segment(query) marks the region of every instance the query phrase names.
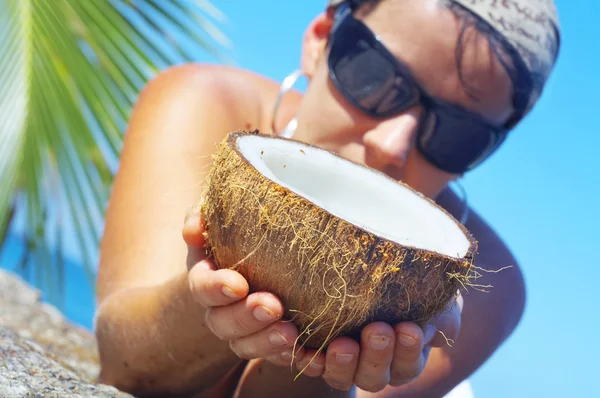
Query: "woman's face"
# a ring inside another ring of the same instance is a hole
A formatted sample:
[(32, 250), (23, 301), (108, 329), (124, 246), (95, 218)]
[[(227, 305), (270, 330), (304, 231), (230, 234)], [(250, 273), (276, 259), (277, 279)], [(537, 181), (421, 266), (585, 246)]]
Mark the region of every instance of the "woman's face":
[[(475, 113), (494, 124), (501, 125), (511, 114), (511, 80), (493, 53), (485, 37), (471, 28), (466, 31), (463, 45), (461, 65), (462, 80), (457, 66), (456, 49), (463, 22), (435, 0), (383, 0), (373, 7), (363, 6), (354, 16), (371, 29), (394, 56), (409, 68), (416, 81), (431, 96), (439, 100), (455, 104)], [(327, 40), (333, 23), (333, 13), (324, 13), (313, 21), (306, 32), (302, 60), (302, 67), (311, 80), (298, 113), (298, 127), (294, 137), (333, 151), (349, 159), (381, 170), (393, 178), (403, 181), (430, 197), (435, 197), (456, 175), (440, 170), (428, 162), (415, 147), (416, 134), (424, 108), (420, 105), (415, 105), (398, 114), (383, 119), (368, 116), (352, 105), (337, 89), (330, 78), (327, 60), (328, 54)]]

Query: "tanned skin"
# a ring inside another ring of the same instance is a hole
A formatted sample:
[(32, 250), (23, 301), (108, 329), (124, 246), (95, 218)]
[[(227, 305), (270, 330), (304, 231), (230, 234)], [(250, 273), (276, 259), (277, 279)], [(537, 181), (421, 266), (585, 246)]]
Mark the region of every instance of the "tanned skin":
[[(411, 323), (396, 325), (373, 324), (366, 327), (359, 342), (337, 339), (296, 382), (290, 364), (281, 354), (289, 351), (298, 330), (282, 320), (282, 303), (267, 291), (249, 295), (246, 281), (233, 270), (218, 270), (204, 254), (203, 223), (194, 205), (198, 202), (215, 147), (230, 131), (258, 129), (266, 133), (271, 131), (271, 114), (280, 83), (241, 69), (207, 65), (185, 65), (162, 72), (142, 91), (129, 123), (106, 218), (98, 279), (98, 306), (95, 325), (101, 360), (100, 381), (140, 396), (259, 397), (284, 396), (357, 397), (441, 397), (470, 375), (496, 351), (518, 324), (524, 308), (525, 292), (521, 270), (511, 253), (489, 225), (471, 209), (466, 226), (480, 243), (476, 265), (485, 269), (511, 268), (496, 274), (485, 274), (477, 283), (494, 285), (489, 293), (463, 292), (460, 304), (425, 330)], [(350, 106), (327, 80), (326, 39), (332, 23), (330, 12), (321, 14), (309, 25), (303, 41), (302, 68), (312, 81), (305, 96), (293, 91), (286, 95), (276, 121), (279, 130), (295, 115), (299, 121), (296, 138), (318, 145), (375, 168), (404, 181), (435, 200), (458, 219), (465, 206), (447, 187), (455, 177), (433, 168), (417, 152), (412, 144), (414, 127), (420, 111), (419, 107), (383, 122), (369, 119)], [(459, 25), (452, 13), (434, 8), (426, 0), (385, 1), (364, 19), (414, 71), (431, 93), (466, 106), (492, 119), (501, 120), (510, 114), (510, 82), (500, 66), (489, 54), (485, 41), (475, 41), (471, 58), (467, 52), (463, 63), (485, 99), (475, 103), (461, 88), (452, 56)], [(412, 29), (427, 24), (437, 27), (417, 40), (402, 40)], [(387, 341), (388, 347), (376, 351), (368, 342), (373, 335)], [(275, 345), (268, 338), (273, 331), (282, 335), (289, 344)], [(310, 352), (300, 352), (293, 369), (306, 365)], [(388, 19), (395, 15), (406, 19), (400, 25)], [(435, 328), (454, 341), (451, 347)], [(260, 308), (262, 321), (252, 315)], [(410, 346), (402, 346), (408, 335)]]

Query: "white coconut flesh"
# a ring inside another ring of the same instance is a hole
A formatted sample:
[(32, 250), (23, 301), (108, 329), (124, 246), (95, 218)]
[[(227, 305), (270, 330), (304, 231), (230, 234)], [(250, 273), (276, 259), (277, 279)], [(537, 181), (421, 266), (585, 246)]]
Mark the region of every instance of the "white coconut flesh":
[(266, 178), (294, 192), (330, 213), (382, 238), (408, 246), (432, 251), (453, 257), (463, 257), (468, 253), (470, 241), (455, 220), (412, 190), (392, 180), (383, 174), (355, 164), (324, 150), (292, 141), (248, 135), (237, 138), (237, 147), (249, 163)]

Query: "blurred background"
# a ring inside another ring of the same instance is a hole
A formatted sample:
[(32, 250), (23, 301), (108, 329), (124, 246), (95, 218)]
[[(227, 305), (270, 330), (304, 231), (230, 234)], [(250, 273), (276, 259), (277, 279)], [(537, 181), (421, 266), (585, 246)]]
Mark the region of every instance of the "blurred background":
[[(0, 267), (16, 272), (43, 292), (46, 300), (59, 307), (71, 321), (91, 330), (95, 305), (93, 287), (104, 212), (127, 120), (140, 89), (154, 75), (169, 66), (186, 62), (227, 63), (250, 69), (279, 81), (298, 67), (302, 36), (309, 21), (324, 9), (325, 0), (280, 1), (254, 0), (0, 0)], [(600, 323), (598, 319), (600, 264), (597, 257), (600, 217), (600, 169), (597, 156), (600, 145), (599, 113), (600, 27), (595, 21), (600, 12), (600, 3), (590, 0), (557, 0), (563, 36), (560, 58), (543, 97), (532, 114), (515, 130), (499, 152), (463, 180), (471, 205), (486, 218), (511, 248), (524, 269), (528, 291), (527, 311), (516, 332), (471, 379), (476, 397), (577, 397), (600, 396), (596, 380), (600, 352), (595, 340)]]

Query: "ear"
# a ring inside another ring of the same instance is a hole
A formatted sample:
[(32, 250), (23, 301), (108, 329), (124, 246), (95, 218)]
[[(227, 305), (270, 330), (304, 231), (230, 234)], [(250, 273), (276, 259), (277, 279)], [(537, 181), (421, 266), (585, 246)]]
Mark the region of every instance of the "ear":
[(327, 11), (320, 14), (310, 23), (305, 32), (303, 39), (301, 66), (302, 70), (308, 79), (312, 78), (318, 66), (318, 64), (324, 52), (331, 29), (333, 25), (333, 14), (331, 11)]

